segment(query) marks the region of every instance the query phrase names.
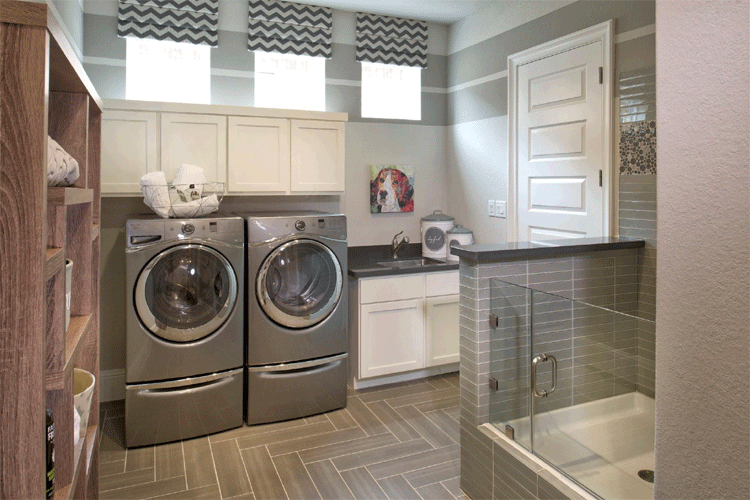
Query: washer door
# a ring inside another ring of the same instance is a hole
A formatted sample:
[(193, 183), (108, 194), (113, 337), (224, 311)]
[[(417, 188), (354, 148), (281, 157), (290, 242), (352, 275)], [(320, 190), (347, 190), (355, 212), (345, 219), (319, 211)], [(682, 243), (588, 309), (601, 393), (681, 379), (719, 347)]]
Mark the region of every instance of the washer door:
[(137, 315), (147, 329), (160, 338), (174, 342), (193, 342), (214, 333), (229, 318), (237, 298), (237, 279), (233, 269), (225, 257), (211, 247), (195, 244), (188, 244), (170, 248), (160, 253), (149, 262), (140, 274), (135, 287), (135, 302)]
[(339, 301), (342, 292), (343, 276), (340, 264), (334, 253), (326, 246), (316, 241), (308, 239), (297, 239), (286, 243), (276, 248), (264, 261), (257, 276), (256, 289), (259, 304), (268, 317), (280, 325), (290, 328), (306, 328), (323, 321), (334, 309)]

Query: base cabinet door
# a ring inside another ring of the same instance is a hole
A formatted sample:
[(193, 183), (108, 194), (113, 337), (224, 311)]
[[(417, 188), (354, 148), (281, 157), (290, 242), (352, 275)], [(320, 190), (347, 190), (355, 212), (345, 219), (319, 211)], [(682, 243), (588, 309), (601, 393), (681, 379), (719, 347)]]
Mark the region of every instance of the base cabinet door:
[(360, 368), (359, 378), (366, 378), (418, 369), (424, 367), (424, 299), (418, 299), (360, 305)]
[(459, 362), (459, 295), (449, 295), (440, 297), (430, 297), (425, 300), (425, 367), (434, 366)]
[(228, 189), (229, 193), (270, 192), (289, 193), (290, 159), (290, 120), (256, 117), (241, 117), (229, 116), (228, 121)]
[(107, 110), (102, 114), (101, 192), (108, 194), (141, 194), (140, 179), (145, 174), (159, 170), (159, 154), (158, 115), (154, 112), (115, 110)]

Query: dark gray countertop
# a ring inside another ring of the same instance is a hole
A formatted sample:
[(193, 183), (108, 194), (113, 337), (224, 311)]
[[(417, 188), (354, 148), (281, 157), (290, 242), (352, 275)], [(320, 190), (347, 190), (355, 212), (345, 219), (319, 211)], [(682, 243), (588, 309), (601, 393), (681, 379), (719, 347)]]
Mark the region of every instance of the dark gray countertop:
[[(348, 273), (351, 278), (363, 278), (385, 276), (392, 276), (457, 270), (459, 266), (458, 262), (443, 262), (415, 267), (398, 269), (381, 266), (376, 262), (387, 261), (392, 261), (390, 244), (373, 246), (349, 247), (348, 256)], [(421, 243), (405, 245), (399, 253), (399, 260), (421, 258)]]
[(645, 246), (644, 240), (621, 237), (595, 237), (547, 241), (543, 243), (521, 242), (486, 244), (478, 244), (452, 248), (452, 253), (462, 258), (478, 263), (490, 262), (518, 258), (555, 256), (596, 251), (601, 251), (634, 248), (639, 248)]

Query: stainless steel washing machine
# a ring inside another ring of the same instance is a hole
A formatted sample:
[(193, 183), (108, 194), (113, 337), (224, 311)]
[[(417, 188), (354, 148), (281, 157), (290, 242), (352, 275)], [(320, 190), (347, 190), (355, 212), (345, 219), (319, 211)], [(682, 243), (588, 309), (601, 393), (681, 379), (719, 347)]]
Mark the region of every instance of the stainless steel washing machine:
[(256, 424), (302, 417), (344, 407), (346, 403), (347, 357), (347, 258), (346, 219), (344, 215), (296, 212), (243, 214), (247, 225), (247, 332), (247, 424)]
[(240, 426), (243, 422), (244, 336), (244, 220), (239, 217), (229, 216), (197, 219), (164, 219), (153, 217), (129, 220), (126, 226), (126, 443), (130, 447), (180, 440)]

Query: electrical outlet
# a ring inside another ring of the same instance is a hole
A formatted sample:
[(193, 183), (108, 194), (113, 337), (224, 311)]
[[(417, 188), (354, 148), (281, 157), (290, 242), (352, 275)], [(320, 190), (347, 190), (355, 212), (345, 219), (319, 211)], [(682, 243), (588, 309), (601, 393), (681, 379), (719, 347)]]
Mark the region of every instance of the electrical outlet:
[(495, 216), (495, 201), (493, 200), (488, 200), (488, 207), (487, 212), (488, 210), (488, 216), (493, 217)]
[(505, 218), (506, 216), (506, 202), (501, 200), (496, 200), (495, 203), (495, 216), (499, 218)]

